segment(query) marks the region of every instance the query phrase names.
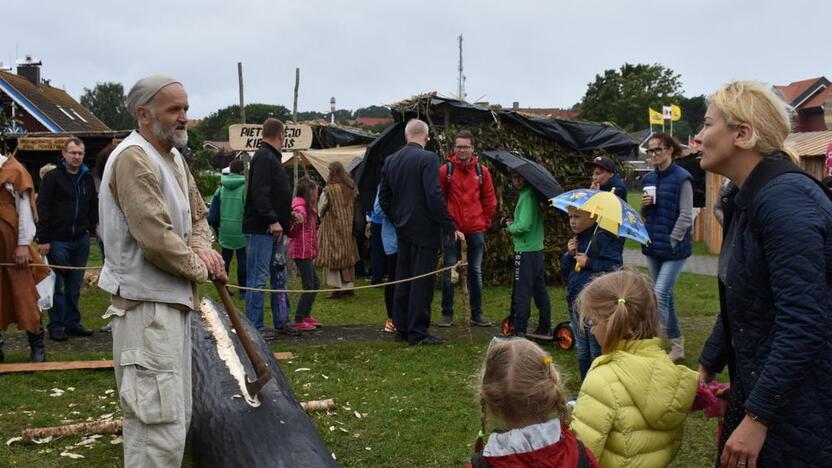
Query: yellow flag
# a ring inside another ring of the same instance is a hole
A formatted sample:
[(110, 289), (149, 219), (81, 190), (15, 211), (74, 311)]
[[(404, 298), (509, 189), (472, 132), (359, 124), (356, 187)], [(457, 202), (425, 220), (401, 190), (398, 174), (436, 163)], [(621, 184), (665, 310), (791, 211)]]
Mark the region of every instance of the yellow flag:
[(671, 120), (673, 121), (677, 121), (681, 119), (681, 115), (682, 115), (680, 107), (674, 104), (671, 104), (672, 114)]
[(662, 125), (664, 122), (663, 114), (654, 110), (651, 108), (649, 108), (649, 119), (650, 125)]

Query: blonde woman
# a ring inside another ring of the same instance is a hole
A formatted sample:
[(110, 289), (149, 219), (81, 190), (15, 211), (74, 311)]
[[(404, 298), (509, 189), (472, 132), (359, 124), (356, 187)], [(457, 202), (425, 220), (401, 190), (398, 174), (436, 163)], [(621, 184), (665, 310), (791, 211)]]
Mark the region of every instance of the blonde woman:
[(718, 268), (721, 312), (699, 358), (701, 380), (710, 381), (727, 366), (732, 385), (717, 465), (730, 467), (779, 466), (828, 466), (832, 460), (832, 315), (832, 204), (821, 186), (793, 164), (784, 143), (791, 127), (787, 105), (762, 83), (739, 81), (728, 83), (710, 96), (703, 130), (695, 137), (702, 150), (701, 168), (725, 176), (738, 187), (726, 197), (724, 221), (724, 240)]
[[(340, 162), (334, 162), (329, 165), (329, 177), (319, 200), (318, 211), (321, 221), (318, 237), (319, 252), (316, 264), (324, 269), (325, 284), (338, 288), (353, 288), (355, 276), (354, 267), (359, 257), (353, 232), (354, 204), (358, 192), (352, 179)], [(354, 294), (352, 290), (330, 294), (329, 298), (337, 298)]]

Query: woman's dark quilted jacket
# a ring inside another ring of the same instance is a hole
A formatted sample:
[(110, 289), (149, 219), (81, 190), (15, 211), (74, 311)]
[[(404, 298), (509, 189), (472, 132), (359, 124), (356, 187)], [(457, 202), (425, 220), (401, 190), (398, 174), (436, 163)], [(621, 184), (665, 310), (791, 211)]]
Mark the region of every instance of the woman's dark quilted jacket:
[[(832, 466), (832, 203), (816, 184), (804, 175), (791, 173), (778, 176), (760, 189), (754, 202), (744, 199), (742, 190), (728, 201), (733, 212), (721, 260), (721, 307), (726, 320), (719, 316), (700, 357), (700, 363), (709, 371), (718, 372), (729, 364), (732, 383), (738, 379), (747, 396), (745, 408), (771, 425), (761, 455), (764, 466)], [(750, 223), (747, 208), (755, 208), (756, 223)]]

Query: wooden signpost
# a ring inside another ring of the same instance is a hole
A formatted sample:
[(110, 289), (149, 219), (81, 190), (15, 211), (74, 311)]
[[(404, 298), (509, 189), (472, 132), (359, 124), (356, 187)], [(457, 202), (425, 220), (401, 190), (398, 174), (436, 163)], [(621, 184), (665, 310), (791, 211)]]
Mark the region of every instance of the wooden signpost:
[[(237, 151), (256, 151), (259, 147), (262, 140), (262, 125), (254, 124), (234, 124), (229, 127), (229, 144), (232, 150)], [(311, 127), (307, 125), (291, 124), (285, 125), (285, 132), (286, 136), (282, 150), (287, 151), (310, 149), (313, 134)]]

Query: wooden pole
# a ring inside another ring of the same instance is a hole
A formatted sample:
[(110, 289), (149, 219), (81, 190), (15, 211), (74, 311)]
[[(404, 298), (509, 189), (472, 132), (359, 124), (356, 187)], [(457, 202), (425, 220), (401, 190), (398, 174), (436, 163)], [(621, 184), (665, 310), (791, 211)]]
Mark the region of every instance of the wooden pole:
[(246, 123), (245, 107), (244, 98), (244, 88), (243, 79), (242, 62), (238, 62), (238, 77), (239, 89), (240, 109), (240, 113), (241, 123), (244, 124)]
[[(299, 91), (300, 69), (296, 67), (296, 76), (294, 89), (293, 110), (293, 122), (297, 124), (297, 115), (298, 95)], [(293, 196), (297, 196), (298, 174), (298, 160), (299, 156), (298, 151), (293, 151), (293, 177), (294, 181), (293, 188)]]
[[(468, 267), (467, 265), (459, 267), (459, 279), (462, 292), (462, 299), (463, 305), (462, 309), (464, 316), (463, 324), (464, 328), (464, 334), (466, 341), (470, 343), (472, 340), (470, 318), (471, 313), (470, 306), (470, 294), (468, 286)], [(464, 262), (468, 262), (467, 247), (467, 243), (465, 239), (460, 240), (460, 254), (459, 259)]]
[(42, 439), (51, 436), (66, 436), (84, 434), (121, 433), (123, 425), (123, 419), (111, 419), (107, 420), (102, 420), (78, 423), (60, 426), (23, 429), (21, 432), (22, 442), (30, 442), (34, 439)]

